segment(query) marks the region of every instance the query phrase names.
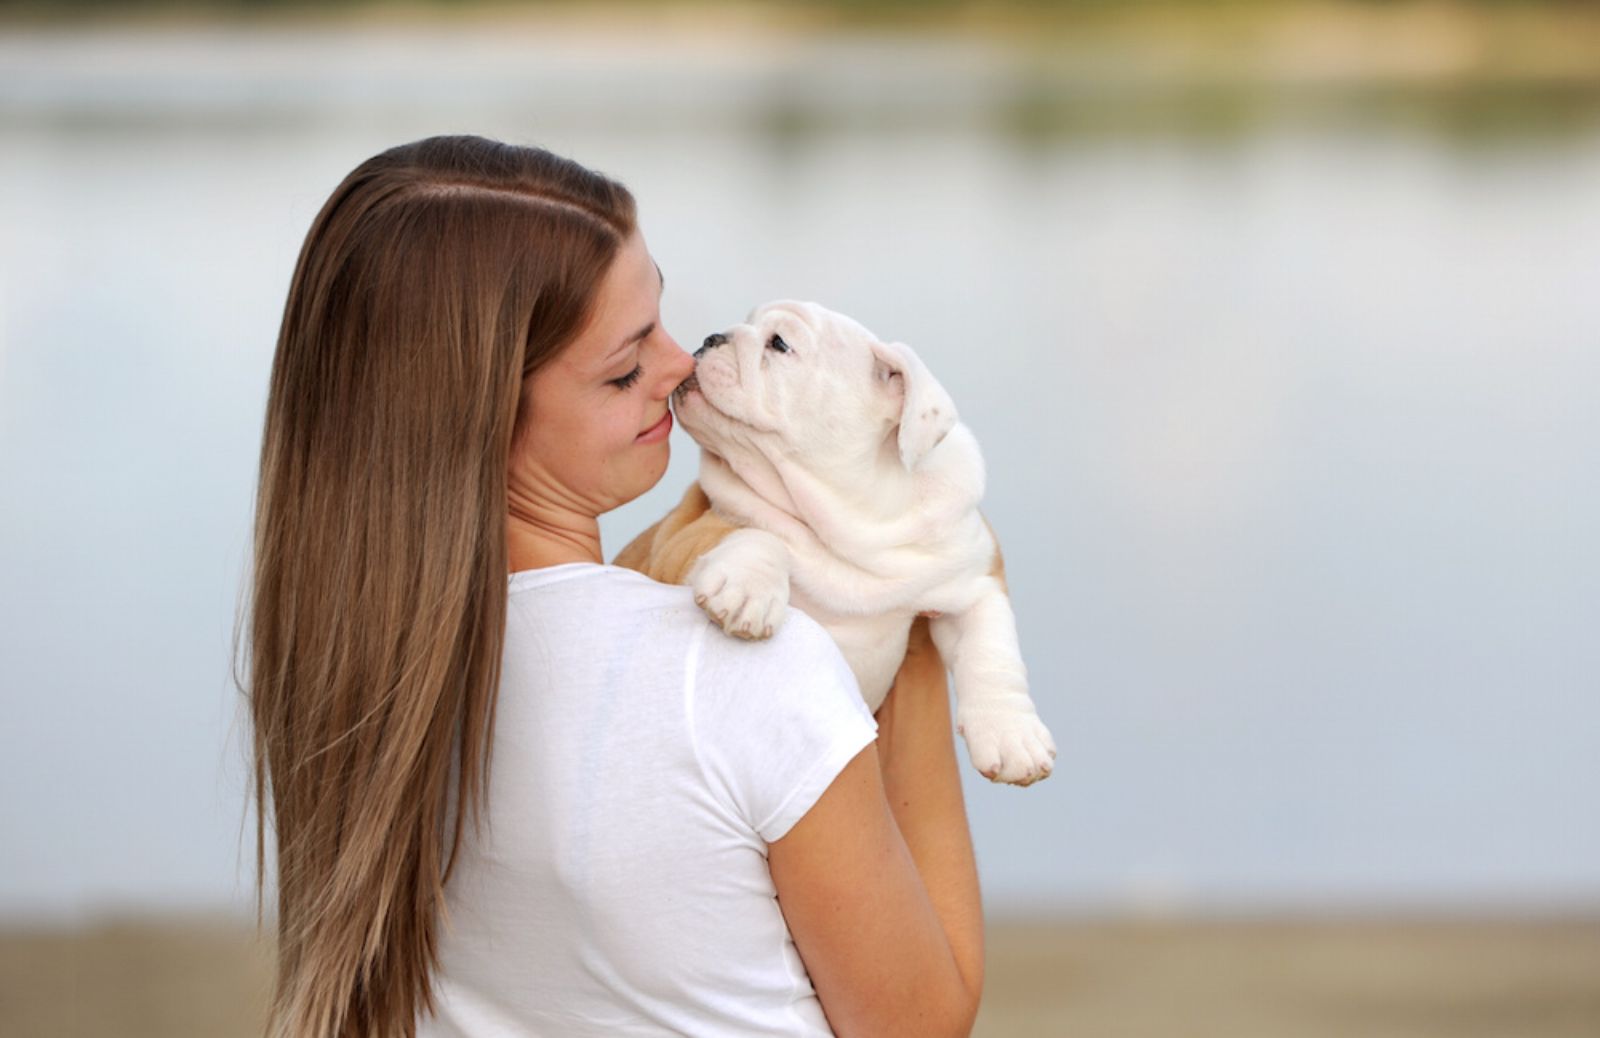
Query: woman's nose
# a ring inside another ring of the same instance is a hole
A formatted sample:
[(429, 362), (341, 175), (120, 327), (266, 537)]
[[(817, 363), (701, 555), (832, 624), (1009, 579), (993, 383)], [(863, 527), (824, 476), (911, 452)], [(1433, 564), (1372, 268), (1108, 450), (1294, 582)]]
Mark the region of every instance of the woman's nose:
[(695, 357), (690, 355), (674, 342), (670, 350), (666, 381), (670, 382), (670, 388), (674, 387), (693, 372), (695, 368)]

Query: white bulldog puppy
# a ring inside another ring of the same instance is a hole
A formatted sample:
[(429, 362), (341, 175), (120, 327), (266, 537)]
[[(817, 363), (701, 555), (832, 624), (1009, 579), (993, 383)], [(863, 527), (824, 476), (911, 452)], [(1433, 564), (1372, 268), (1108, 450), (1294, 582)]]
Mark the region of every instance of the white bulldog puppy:
[(953, 678), (957, 723), (975, 767), (992, 780), (1025, 785), (1049, 775), (1057, 750), (1028, 693), (1012, 609), (1003, 585), (991, 574), (998, 547), (977, 506), (984, 490), (985, 470), (976, 439), (958, 419), (952, 399), (907, 345), (882, 342), (859, 323), (814, 303), (785, 300), (759, 305), (743, 323), (708, 338), (696, 353), (697, 371), (673, 396), (677, 419), (703, 449), (699, 479), (715, 513), (739, 527), (697, 561), (687, 576), (698, 603), (728, 632), (742, 637), (769, 637), (793, 603), (830, 630), (855, 674), (869, 709), (879, 709), (906, 652), (909, 629), (919, 613), (931, 616), (930, 633)]

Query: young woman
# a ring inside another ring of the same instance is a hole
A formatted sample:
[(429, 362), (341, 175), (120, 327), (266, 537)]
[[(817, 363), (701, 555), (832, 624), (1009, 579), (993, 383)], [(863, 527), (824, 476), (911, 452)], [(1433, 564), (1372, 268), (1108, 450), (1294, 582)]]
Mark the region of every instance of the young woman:
[(261, 462), (248, 668), (262, 867), (267, 817), (276, 832), (278, 967), (269, 1033), (282, 1036), (955, 1035), (970, 1032), (982, 984), (982, 926), (976, 870), (959, 783), (942, 669), (910, 664), (874, 720), (840, 654), (819, 626), (798, 612), (766, 643), (726, 638), (699, 613), (688, 592), (603, 563), (596, 517), (650, 489), (668, 465), (669, 395), (694, 365), (660, 323), (661, 279), (622, 185), (548, 152), (471, 137), (437, 137), (390, 149), (354, 169), (316, 216), (293, 274), (271, 378)]

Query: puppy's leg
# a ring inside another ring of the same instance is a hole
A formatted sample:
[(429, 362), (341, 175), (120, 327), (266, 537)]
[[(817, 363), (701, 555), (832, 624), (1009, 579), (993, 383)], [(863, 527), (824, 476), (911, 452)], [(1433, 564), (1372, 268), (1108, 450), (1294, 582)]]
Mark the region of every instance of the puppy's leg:
[(964, 735), (974, 767), (991, 780), (1026, 786), (1050, 775), (1057, 750), (1028, 693), (1026, 671), (1020, 655), (1013, 611), (1000, 585), (989, 578), (991, 584), (969, 608), (957, 614), (945, 614), (930, 621), (930, 634), (954, 676), (957, 729)]
[(792, 560), (787, 545), (776, 536), (761, 530), (746, 528), (731, 532), (695, 562), (689, 571), (687, 581), (694, 591), (696, 601), (728, 634), (747, 639), (768, 638), (781, 624), (788, 606)]
[(692, 562), (737, 527), (710, 511), (709, 500), (697, 482), (689, 485), (678, 505), (665, 517), (639, 535), (616, 556), (613, 564), (638, 571), (660, 582), (684, 584)]

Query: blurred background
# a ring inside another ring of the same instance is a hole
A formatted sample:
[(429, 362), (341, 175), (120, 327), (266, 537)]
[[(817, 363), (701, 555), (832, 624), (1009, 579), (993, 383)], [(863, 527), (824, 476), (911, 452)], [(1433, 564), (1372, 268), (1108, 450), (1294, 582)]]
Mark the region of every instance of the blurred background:
[[(253, 935), (254, 834), (240, 697), (230, 677), (269, 367), (290, 271), (313, 214), (347, 171), (386, 146), (438, 133), (476, 133), (560, 151), (628, 183), (666, 280), (664, 323), (686, 347), (772, 297), (814, 298), (916, 348), (952, 393), (990, 466), (985, 510), (1001, 537), (1036, 700), (1062, 751), (1052, 780), (1023, 791), (965, 776), (990, 925), (989, 979), (978, 1035), (1600, 1036), (1600, 223), (1600, 8), (1590, 2), (991, 2), (534, 4), (0, 3), (0, 998), (0, 1035), (248, 1035), (260, 1024), (271, 946)], [(696, 473), (695, 447), (678, 431), (667, 478), (603, 525), (608, 556), (670, 507)]]

